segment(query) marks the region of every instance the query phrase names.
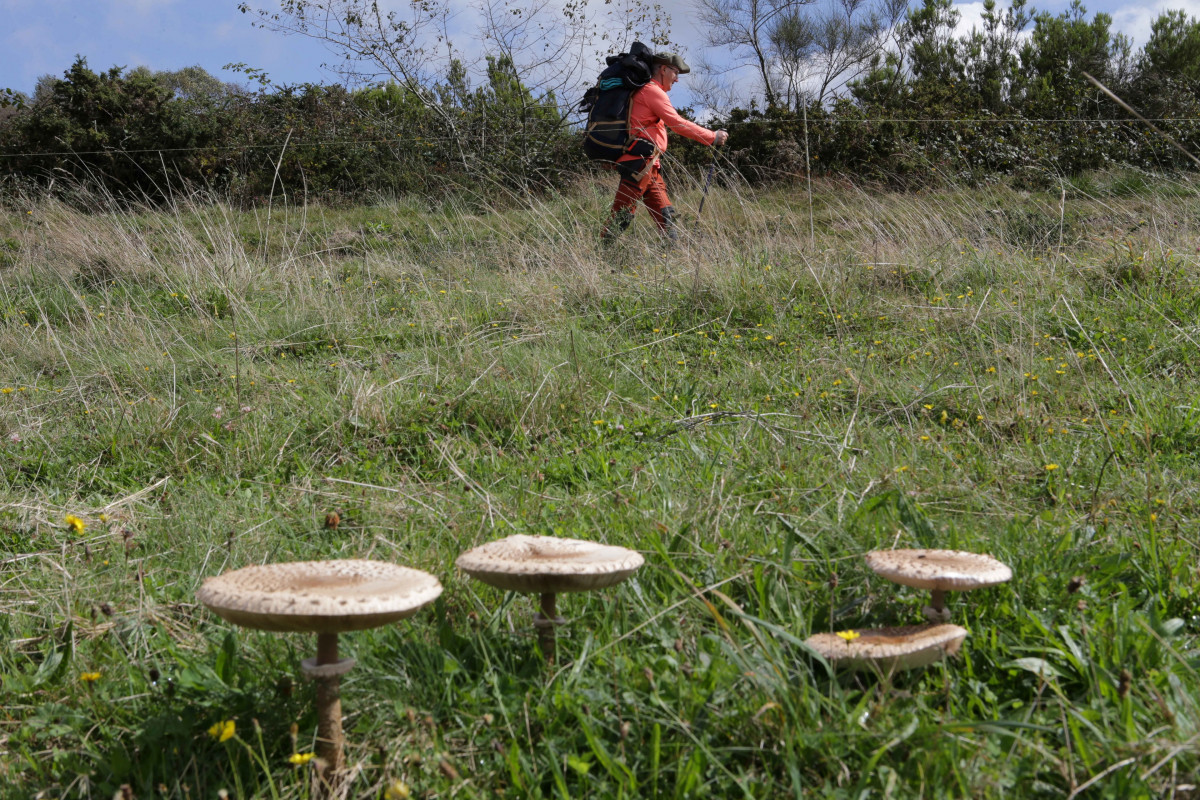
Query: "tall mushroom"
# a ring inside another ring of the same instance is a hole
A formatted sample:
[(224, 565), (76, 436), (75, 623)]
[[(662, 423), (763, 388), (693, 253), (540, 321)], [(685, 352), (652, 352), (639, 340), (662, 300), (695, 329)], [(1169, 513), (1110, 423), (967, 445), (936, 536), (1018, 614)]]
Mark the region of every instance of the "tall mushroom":
[(317, 656), (301, 662), (302, 672), (317, 683), (318, 736), (317, 755), (323, 760), (322, 777), (328, 781), (342, 766), (343, 737), (339, 679), (354, 666), (354, 659), (339, 659), (337, 634), (380, 626), (407, 617), (438, 597), (443, 590), (438, 580), (428, 573), (384, 562), (361, 560), (333, 560), (327, 561), (281, 563), (247, 567), (208, 578), (196, 594), (200, 600), (222, 618), (237, 625), (268, 631), (317, 633)]
[(866, 560), (869, 567), (880, 576), (896, 583), (916, 588), (932, 590), (932, 602), (922, 610), (925, 617), (932, 622), (948, 622), (950, 613), (945, 604), (947, 590), (962, 591), (990, 586), (1009, 581), (1012, 577), (1012, 569), (989, 555), (950, 550), (920, 549), (899, 549), (867, 552)]
[(927, 666), (941, 660), (945, 655), (957, 653), (968, 631), (956, 625), (942, 624), (848, 631), (841, 633), (824, 633), (811, 636), (805, 643), (836, 667), (855, 669), (877, 667), (887, 672), (912, 669)]
[(622, 582), (645, 562), (639, 553), (625, 548), (566, 538), (531, 536), (518, 534), (482, 545), (460, 555), (456, 562), (459, 568), (477, 580), (503, 590), (540, 594), (540, 612), (534, 619), (543, 653), (550, 664), (555, 662), (555, 627), (566, 622), (557, 612), (557, 593), (580, 592), (604, 588)]

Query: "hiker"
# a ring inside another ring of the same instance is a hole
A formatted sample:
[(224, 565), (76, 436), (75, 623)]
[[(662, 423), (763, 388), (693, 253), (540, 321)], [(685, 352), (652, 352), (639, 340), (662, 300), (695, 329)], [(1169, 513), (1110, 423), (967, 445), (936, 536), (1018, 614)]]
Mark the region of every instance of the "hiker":
[(645, 204), (660, 231), (672, 241), (677, 239), (674, 211), (660, 172), (660, 154), (666, 151), (668, 143), (667, 129), (707, 145), (721, 146), (729, 136), (726, 130), (713, 131), (685, 119), (676, 112), (667, 95), (680, 75), (690, 73), (690, 68), (678, 54), (657, 52), (651, 59), (653, 71), (651, 80), (633, 95), (629, 113), (629, 135), (631, 140), (638, 139), (652, 146), (650, 155), (636, 155), (628, 151), (616, 161), (621, 177), (608, 222), (601, 234), (602, 239), (608, 240), (615, 234), (611, 227), (615, 224), (617, 233), (623, 232), (632, 223), (639, 198)]

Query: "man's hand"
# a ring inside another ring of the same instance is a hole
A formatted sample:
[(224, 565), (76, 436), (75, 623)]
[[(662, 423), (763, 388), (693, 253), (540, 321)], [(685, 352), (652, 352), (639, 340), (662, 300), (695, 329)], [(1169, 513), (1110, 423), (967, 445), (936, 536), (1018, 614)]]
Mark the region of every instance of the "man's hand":
[(718, 147), (723, 145), (728, 138), (728, 132), (725, 130), (719, 130), (715, 132), (714, 146)]

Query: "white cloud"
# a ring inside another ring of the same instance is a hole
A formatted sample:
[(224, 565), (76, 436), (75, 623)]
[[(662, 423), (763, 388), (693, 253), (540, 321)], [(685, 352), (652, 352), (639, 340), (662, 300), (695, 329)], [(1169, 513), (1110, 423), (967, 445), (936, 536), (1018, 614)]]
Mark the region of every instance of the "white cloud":
[(958, 3), (954, 5), (955, 10), (959, 12), (960, 16), (959, 22), (955, 30), (955, 35), (959, 37), (970, 35), (973, 29), (982, 29), (982, 18), (984, 7), (984, 2), (973, 2), (969, 3)]
[(1128, 6), (1110, 12), (1113, 19), (1113, 30), (1126, 34), (1132, 38), (1135, 50), (1146, 43), (1150, 35), (1152, 22), (1168, 10), (1182, 10), (1190, 17), (1200, 18), (1200, 0), (1157, 0), (1150, 5)]

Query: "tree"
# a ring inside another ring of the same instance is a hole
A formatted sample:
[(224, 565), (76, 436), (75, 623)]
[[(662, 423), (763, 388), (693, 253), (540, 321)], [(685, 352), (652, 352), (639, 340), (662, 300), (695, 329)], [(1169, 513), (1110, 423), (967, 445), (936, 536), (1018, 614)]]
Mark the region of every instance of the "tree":
[[(771, 42), (772, 33), (781, 24), (794, 27), (797, 23), (795, 15), (801, 7), (810, 4), (815, 0), (697, 0), (699, 17), (706, 27), (706, 44), (712, 47), (728, 47), (736, 59), (736, 66), (752, 66), (757, 70), (768, 109), (779, 105), (780, 93), (777, 88), (778, 76), (776, 72), (779, 57)], [(798, 30), (794, 35), (801, 40), (801, 46), (808, 46), (807, 36)]]
[[(258, 27), (317, 40), (330, 47), (342, 60), (330, 66), (354, 86), (393, 82), (423, 104), (455, 144), (458, 159), (464, 168), (470, 168), (469, 148), (460, 125), (460, 110), (438, 93), (437, 86), (455, 70), (473, 70), (465, 51), (455, 45), (450, 32), (455, 9), (452, 0), (401, 0), (396, 4), (378, 0), (280, 0), (276, 9), (253, 9), (247, 1), (238, 6), (243, 13), (254, 13)], [(500, 63), (524, 85), (541, 97), (581, 95), (586, 84), (594, 80), (599, 54), (595, 47), (599, 33), (584, 0), (567, 0), (562, 4), (541, 0), (507, 3), (502, 0), (478, 0), (475, 10), (483, 23), (477, 39), (482, 45), (477, 74), (489, 81), (494, 64)]]
[(171, 71), (151, 71), (145, 67), (138, 67), (130, 71), (130, 75), (144, 73), (161, 86), (171, 92), (176, 99), (185, 100), (217, 101), (239, 93), (239, 88), (234, 84), (223, 81), (199, 66), (195, 65)]
[(1089, 22), (1086, 18), (1087, 11), (1080, 0), (1073, 0), (1070, 9), (1055, 17), (1043, 11), (1034, 17), (1034, 28), (1020, 55), (1020, 73), (1024, 78), (1025, 102), (1031, 114), (1043, 116), (1094, 116), (1101, 103), (1102, 93), (1093, 87), (1082, 73), (1087, 72), (1116, 91), (1124, 88), (1109, 77), (1121, 74), (1114, 67), (1127, 57), (1130, 46), (1128, 37), (1111, 34), (1112, 17), (1099, 13)]
[[(85, 58), (79, 57), (60, 79), (40, 80), (33, 102), (6, 127), (5, 149), (34, 154), (4, 161), (4, 169), (27, 174), (46, 173), (53, 169), (83, 179), (99, 178), (115, 193), (154, 197), (163, 195), (175, 177), (198, 178), (196, 151), (215, 131), (214, 124), (202, 115), (185, 113), (181, 103), (143, 71), (124, 74), (119, 66), (99, 74), (88, 68)], [(166, 166), (163, 152), (171, 154), (170, 167)]]
[(962, 80), (965, 70), (960, 51), (961, 44), (953, 35), (961, 15), (954, 7), (951, 0), (924, 0), (921, 6), (910, 11), (901, 29), (900, 36), (902, 44), (909, 56), (908, 67), (914, 82), (930, 84), (948, 84)]
[(1144, 74), (1158, 78), (1175, 78), (1189, 80), (1200, 80), (1200, 20), (1189, 18), (1183, 10), (1170, 10), (1161, 15), (1152, 23), (1150, 36), (1142, 51), (1139, 67)]
[[(237, 7), (244, 14), (254, 13), (259, 27), (290, 35), (298, 35), (317, 40), (331, 47), (342, 59), (340, 63), (327, 66), (343, 75), (352, 84), (373, 83), (388, 79), (403, 87), (438, 117), (455, 139), (459, 139), (453, 116), (440, 106), (431, 89), (438, 75), (433, 69), (442, 58), (436, 51), (445, 48), (445, 61), (453, 60), (453, 46), (447, 35), (451, 10), (448, 0), (410, 0), (402, 4), (403, 12), (390, 10), (378, 0), (280, 0), (278, 10), (252, 8), (246, 1)], [(465, 167), (467, 159), (460, 142), (459, 157)]]
[[(823, 5), (795, 9), (780, 17), (771, 32), (770, 39), (783, 79), (784, 103), (794, 107), (806, 97), (822, 105), (833, 91), (873, 69), (887, 46), (907, 8), (908, 0), (833, 0)], [(815, 82), (815, 88), (808, 92), (802, 90), (803, 85)]]
[(985, 0), (982, 17), (983, 29), (974, 29), (964, 42), (968, 82), (973, 92), (979, 96), (982, 108), (998, 114), (1007, 106), (1019, 63), (1019, 48), (1022, 32), (1032, 19), (1026, 8), (1027, 0), (1014, 0), (1010, 6), (1002, 12), (997, 11), (995, 0)]

